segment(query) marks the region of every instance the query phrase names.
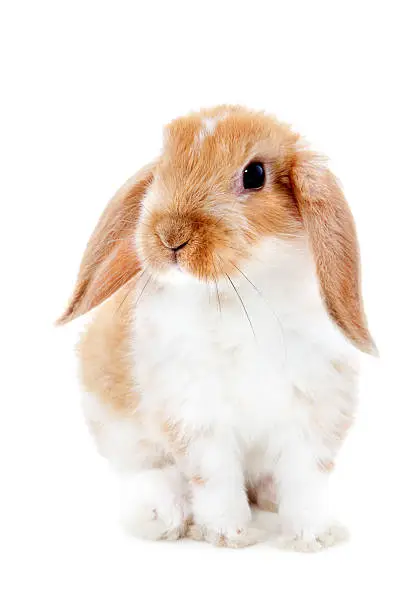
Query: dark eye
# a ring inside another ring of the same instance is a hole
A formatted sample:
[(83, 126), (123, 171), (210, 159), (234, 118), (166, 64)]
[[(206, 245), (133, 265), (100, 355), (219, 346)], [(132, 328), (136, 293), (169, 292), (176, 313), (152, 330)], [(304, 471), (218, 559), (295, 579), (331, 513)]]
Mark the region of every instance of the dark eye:
[(265, 180), (265, 172), (263, 164), (259, 162), (252, 162), (243, 170), (243, 183), (244, 189), (260, 189), (264, 186)]

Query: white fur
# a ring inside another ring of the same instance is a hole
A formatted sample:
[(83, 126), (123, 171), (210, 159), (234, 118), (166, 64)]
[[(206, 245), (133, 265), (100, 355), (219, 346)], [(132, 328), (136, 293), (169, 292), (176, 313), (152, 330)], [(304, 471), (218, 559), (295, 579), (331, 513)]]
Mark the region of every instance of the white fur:
[[(252, 330), (237, 294), (227, 281), (219, 281), (220, 312), (215, 287), (199, 283), (186, 275), (183, 283), (173, 281), (181, 272), (151, 282), (138, 303), (133, 332), (134, 369), (135, 386), (141, 393), (141, 402), (137, 409), (138, 420), (127, 425), (135, 444), (123, 443), (124, 433), (110, 419), (104, 429), (113, 428), (109, 444), (105, 442), (105, 452), (114, 465), (136, 465), (135, 455), (139, 454), (140, 487), (138, 503), (131, 509), (135, 520), (126, 519), (136, 532), (158, 537), (179, 532), (181, 518), (191, 512), (204, 537), (213, 542), (222, 541), (234, 546), (248, 543), (255, 538), (248, 529), (250, 516), (245, 487), (247, 483), (256, 483), (261, 476), (272, 474), (276, 482), (283, 539), (301, 550), (313, 550), (333, 543), (344, 536), (332, 520), (326, 497), (328, 475), (319, 468), (318, 461), (332, 461), (338, 445), (334, 433), (339, 422), (353, 413), (355, 404), (354, 379), (341, 374), (332, 362), (344, 362), (355, 369), (357, 352), (329, 319), (320, 296), (313, 262), (305, 240), (294, 243), (269, 238), (259, 246), (243, 270), (258, 291), (238, 271), (232, 278), (251, 319)], [(186, 453), (171, 456), (176, 467), (148, 471), (145, 467), (157, 465), (173, 449), (161, 425), (165, 420), (178, 425), (186, 439), (191, 440)], [(190, 482), (191, 508), (185, 508), (184, 488)], [(151, 441), (151, 449), (137, 448), (140, 439)], [(194, 475), (199, 475), (205, 484), (194, 484)], [(160, 518), (160, 525), (152, 529), (152, 518)]]
[(204, 127), (205, 132), (209, 135), (213, 134), (217, 125), (218, 121), (218, 117), (209, 117), (211, 118), (206, 118), (202, 120)]
[(197, 136), (198, 141), (198, 145), (201, 146), (204, 141), (206, 137), (213, 135), (218, 124), (221, 121), (227, 117), (229, 113), (222, 113), (213, 117), (202, 118), (201, 124), (202, 122), (202, 127)]
[(177, 539), (184, 533), (185, 523), (189, 515), (189, 506), (187, 498), (187, 488), (183, 478), (177, 467), (171, 465), (161, 469), (156, 468), (141, 470), (133, 475), (122, 476), (123, 481), (122, 494), (122, 525), (131, 534), (150, 539)]

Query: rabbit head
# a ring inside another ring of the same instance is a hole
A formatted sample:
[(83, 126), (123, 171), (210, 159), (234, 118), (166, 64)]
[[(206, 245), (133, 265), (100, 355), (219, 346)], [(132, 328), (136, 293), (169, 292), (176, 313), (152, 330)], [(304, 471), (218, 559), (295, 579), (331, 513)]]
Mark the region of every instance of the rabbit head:
[(165, 127), (163, 149), (159, 158), (128, 181), (108, 205), (91, 237), (84, 255), (73, 296), (59, 322), (64, 323), (89, 310), (107, 298), (139, 272), (146, 269), (162, 277), (175, 271), (208, 283), (226, 274), (233, 274), (240, 262), (250, 257), (254, 247), (265, 237), (274, 236), (290, 241), (301, 235), (306, 235), (313, 256), (322, 298), (330, 316), (350, 341), (363, 351), (374, 352), (374, 345), (366, 324), (360, 288), (359, 252), (353, 218), (339, 185), (320, 157), (304, 147), (298, 134), (271, 116), (239, 107), (221, 106), (177, 119)]

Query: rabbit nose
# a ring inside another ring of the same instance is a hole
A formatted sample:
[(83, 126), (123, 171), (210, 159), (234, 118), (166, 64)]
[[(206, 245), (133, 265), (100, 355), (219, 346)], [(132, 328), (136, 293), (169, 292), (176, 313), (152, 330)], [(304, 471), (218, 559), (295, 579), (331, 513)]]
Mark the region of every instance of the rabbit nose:
[(182, 249), (188, 244), (189, 240), (187, 240), (176, 246), (167, 247), (170, 248), (173, 252), (177, 252)]
[(163, 245), (167, 248), (171, 250), (175, 253), (179, 251), (185, 247), (188, 243), (190, 239), (184, 240), (179, 238), (173, 237), (168, 236), (161, 232), (158, 232), (158, 235)]

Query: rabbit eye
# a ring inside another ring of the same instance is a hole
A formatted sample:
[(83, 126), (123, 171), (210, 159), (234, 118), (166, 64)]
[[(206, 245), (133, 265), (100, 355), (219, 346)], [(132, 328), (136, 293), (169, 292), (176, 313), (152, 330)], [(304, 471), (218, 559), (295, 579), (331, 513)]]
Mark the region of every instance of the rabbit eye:
[(244, 189), (260, 189), (264, 186), (265, 180), (265, 170), (263, 164), (259, 162), (252, 162), (243, 170), (243, 183)]

